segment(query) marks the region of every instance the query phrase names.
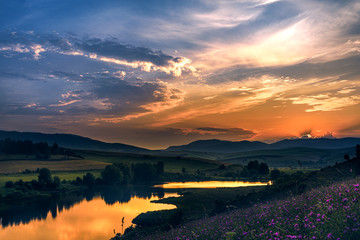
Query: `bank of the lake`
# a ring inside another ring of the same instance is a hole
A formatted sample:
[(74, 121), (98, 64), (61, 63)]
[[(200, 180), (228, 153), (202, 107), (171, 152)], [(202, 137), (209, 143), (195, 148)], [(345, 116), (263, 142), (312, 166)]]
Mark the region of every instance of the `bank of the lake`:
[[(256, 187), (236, 188), (211, 189), (191, 189), (187, 190), (175, 189), (167, 189), (145, 185), (128, 185), (121, 187), (98, 186), (93, 188), (84, 188), (80, 186), (79, 191), (56, 191), (43, 193), (44, 197), (36, 198), (35, 196), (12, 202), (8, 201), (2, 202), (6, 207), (1, 212), (2, 229), (0, 231), (0, 239), (50, 239), (61, 235), (60, 239), (108, 239), (114, 236), (114, 231), (119, 234), (134, 223), (143, 225), (143, 215), (151, 222), (159, 222), (159, 213), (163, 214), (163, 219), (170, 217), (172, 221), (195, 218), (213, 214), (212, 210), (216, 209), (215, 199), (222, 197), (225, 201), (234, 197), (235, 192), (241, 195), (256, 190)], [(207, 210), (203, 212), (193, 212), (191, 208), (200, 208), (194, 203), (201, 204), (200, 210)], [(186, 202), (181, 203), (173, 200), (180, 199), (193, 202), (192, 206)], [(179, 190), (183, 196), (179, 198)], [(122, 227), (122, 217), (125, 221)], [(232, 183), (226, 180), (226, 184)], [(197, 216), (188, 214), (191, 212)], [(188, 209), (184, 208), (186, 204)]]
[[(149, 211), (167, 210), (177, 208), (173, 205), (154, 203), (151, 201), (167, 197), (176, 197), (177, 193), (165, 193), (160, 189), (156, 189), (146, 186), (126, 186), (122, 187), (105, 187), (89, 189), (85, 191), (71, 192), (64, 193), (47, 199), (39, 199), (36, 201), (14, 203), (12, 206), (1, 212), (0, 216), (2, 227), (0, 230), (0, 239), (23, 240), (21, 239), (34, 240), (56, 239), (81, 240), (99, 240), (108, 239), (114, 236), (114, 232), (121, 232), (126, 228), (132, 225), (132, 220), (138, 215), (144, 212)], [(122, 218), (124, 218), (124, 222), (122, 225)]]
[(168, 211), (150, 211), (143, 213), (136, 217), (133, 221), (136, 225), (135, 229), (128, 229), (122, 238), (118, 235), (114, 240), (120, 239), (135, 239), (139, 236), (147, 235), (147, 234), (158, 231), (165, 231), (178, 225), (192, 220), (212, 216), (235, 207), (227, 204), (235, 199), (243, 198), (249, 194), (263, 190), (269, 182), (256, 182), (224, 181), (214, 181), (214, 185), (222, 183), (222, 187), (209, 187), (209, 182), (200, 182), (184, 183), (180, 182), (174, 183), (167, 183), (170, 185), (159, 185), (156, 187), (165, 186), (180, 186), (187, 183), (190, 188), (168, 188), (164, 188), (164, 192), (176, 192), (180, 194), (180, 197), (169, 197), (154, 201), (157, 203), (163, 203), (175, 205), (177, 209)]

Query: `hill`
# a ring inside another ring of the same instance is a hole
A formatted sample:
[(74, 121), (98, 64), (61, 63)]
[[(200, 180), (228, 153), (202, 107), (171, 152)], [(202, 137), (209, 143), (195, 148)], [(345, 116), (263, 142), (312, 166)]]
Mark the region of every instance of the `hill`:
[(28, 132), (6, 131), (0, 131), (0, 139), (4, 139), (9, 138), (16, 140), (30, 140), (34, 142), (46, 142), (50, 145), (56, 143), (61, 147), (77, 149), (91, 150), (108, 151), (118, 152), (137, 153), (147, 153), (151, 150), (120, 143), (108, 143), (76, 135), (70, 134), (48, 134), (33, 132)]
[(301, 147), (311, 148), (324, 149), (339, 149), (353, 147), (360, 143), (360, 138), (311, 138), (307, 139), (287, 139), (271, 144), (270, 143), (271, 148), (278, 149), (288, 148)]
[(241, 141), (235, 142), (229, 141), (225, 141), (214, 139), (210, 140), (200, 140), (192, 142), (186, 145), (175, 146), (171, 146), (164, 151), (184, 151), (205, 152), (226, 153), (235, 152), (248, 151), (253, 150), (266, 149), (268, 148), (268, 144), (262, 142), (254, 141), (255, 142), (247, 141)]
[(248, 162), (256, 160), (259, 162), (267, 163), (268, 166), (273, 167), (294, 167), (315, 168), (319, 168), (334, 164), (338, 162), (344, 161), (344, 155), (346, 154), (353, 155), (353, 147), (349, 148), (339, 149), (317, 149), (313, 148), (295, 147), (297, 148), (275, 149), (261, 150), (253, 151), (249, 151), (237, 153), (233, 153), (225, 154), (221, 157), (217, 157), (216, 159), (225, 163), (246, 165)]
[(185, 145), (175, 146), (171, 146), (164, 151), (186, 151), (199, 152), (222, 153), (232, 153), (248, 151), (259, 150), (279, 149), (296, 148), (302, 148), (325, 149), (342, 149), (346, 148), (353, 147), (357, 144), (360, 144), (360, 138), (338, 138), (334, 139), (324, 138), (315, 138), (313, 139), (287, 139), (276, 142), (271, 144), (267, 144), (262, 142), (256, 141), (235, 141), (237, 142), (229, 141), (225, 141), (213, 139), (214, 140), (201, 140), (195, 141)]

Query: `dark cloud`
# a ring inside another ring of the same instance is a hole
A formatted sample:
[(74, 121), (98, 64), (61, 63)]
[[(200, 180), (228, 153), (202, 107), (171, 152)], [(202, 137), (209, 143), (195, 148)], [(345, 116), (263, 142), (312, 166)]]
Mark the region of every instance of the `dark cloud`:
[(161, 130), (168, 134), (173, 135), (184, 135), (196, 137), (197, 136), (212, 135), (216, 135), (220, 137), (223, 136), (230, 137), (228, 136), (238, 137), (240, 136), (244, 138), (249, 138), (257, 134), (256, 133), (255, 131), (249, 130), (241, 128), (227, 128), (205, 127), (200, 127), (198, 128), (168, 128)]
[(347, 33), (353, 35), (360, 35), (360, 17), (356, 23), (349, 26)]
[(360, 124), (356, 124), (352, 125), (342, 129), (341, 130), (340, 132), (359, 132), (360, 130)]
[(111, 38), (103, 40), (98, 38), (80, 38), (74, 35), (62, 36), (58, 34), (40, 34), (32, 32), (22, 32), (0, 31), (0, 47), (22, 46), (23, 49), (27, 49), (26, 54), (32, 54), (30, 47), (40, 43), (47, 51), (62, 53), (68, 53), (74, 51), (81, 51), (90, 54), (96, 54), (102, 57), (106, 57), (113, 58), (130, 62), (142, 61), (143, 62), (150, 62), (157, 66), (165, 66), (169, 65), (169, 62), (177, 62), (181, 60), (180, 58), (174, 57), (164, 53), (161, 51), (156, 51), (146, 47), (137, 47), (137, 46), (121, 44), (117, 38)]
[(175, 58), (160, 51), (154, 51), (148, 48), (144, 47), (137, 47), (129, 45), (124, 45), (119, 43), (117, 39), (103, 40), (96, 38), (86, 40), (82, 39), (77, 41), (76, 45), (79, 49), (90, 53), (94, 53), (99, 55), (113, 58), (126, 60), (131, 62), (138, 61), (143, 61), (150, 62), (158, 66), (165, 66), (169, 64), (169, 61), (178, 61), (179, 59)]
[(246, 136), (251, 136), (256, 134), (256, 133), (250, 130), (248, 130), (240, 128), (221, 128), (207, 127), (203, 127), (201, 128), (197, 128), (193, 130), (198, 131), (200, 131), (212, 133), (233, 134), (239, 135), (241, 136), (245, 135)]
[(301, 132), (300, 133), (300, 138), (311, 138), (311, 135), (313, 131), (312, 129), (307, 129)]
[(250, 77), (259, 77), (265, 75), (269, 75), (289, 77), (299, 79), (319, 78), (331, 76), (340, 76), (344, 79), (352, 79), (360, 76), (360, 71), (358, 67), (358, 63), (360, 62), (360, 55), (354, 55), (352, 56), (347, 56), (341, 59), (330, 61), (317, 63), (308, 61), (292, 65), (286, 66), (275, 67), (253, 68), (240, 67), (233, 69), (226, 69), (221, 72), (214, 74), (208, 78), (208, 83), (213, 84), (220, 83), (228, 81), (241, 81), (249, 78)]

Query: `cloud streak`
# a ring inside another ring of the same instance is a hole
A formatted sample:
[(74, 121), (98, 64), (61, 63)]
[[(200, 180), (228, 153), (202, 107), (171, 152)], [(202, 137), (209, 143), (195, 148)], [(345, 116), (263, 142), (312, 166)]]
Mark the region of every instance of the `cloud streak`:
[(32, 33), (14, 32), (2, 32), (2, 36), (9, 38), (5, 41), (0, 42), (0, 51), (10, 54), (16, 53), (21, 54), (27, 54), (32, 53), (35, 60), (37, 60), (41, 57), (41, 53), (47, 52), (51, 52), (59, 54), (85, 57), (94, 60), (141, 69), (146, 72), (158, 71), (178, 77), (180, 77), (184, 72), (197, 75), (197, 69), (191, 65), (191, 59), (184, 57), (174, 57), (166, 54), (161, 51), (153, 51), (152, 49), (144, 47), (137, 47), (130, 45), (120, 44), (117, 39), (105, 40), (94, 38), (89, 39), (83, 38), (67, 37), (61, 37), (57, 35), (41, 35)]

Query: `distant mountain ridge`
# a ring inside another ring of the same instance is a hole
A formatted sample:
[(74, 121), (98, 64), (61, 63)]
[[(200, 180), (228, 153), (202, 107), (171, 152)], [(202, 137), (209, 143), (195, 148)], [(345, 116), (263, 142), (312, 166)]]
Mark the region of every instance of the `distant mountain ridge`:
[(181, 152), (181, 151), (196, 152), (223, 153), (232, 153), (248, 151), (265, 150), (277, 149), (298, 148), (331, 149), (340, 149), (353, 147), (357, 144), (360, 144), (360, 138), (320, 138), (298, 139), (286, 139), (270, 144), (264, 143), (260, 141), (227, 141), (215, 139), (205, 140), (198, 140), (185, 145), (171, 146), (162, 151), (160, 150), (153, 151), (148, 149), (120, 143), (108, 143), (77, 135), (69, 134), (47, 134), (35, 132), (4, 131), (0, 130), (0, 139), (10, 138), (16, 140), (30, 140), (34, 142), (46, 142), (51, 145), (55, 143), (62, 147), (77, 149), (106, 151), (145, 154), (152, 153)]
[(164, 151), (185, 151), (208, 152), (212, 152), (225, 153), (237, 151), (247, 151), (263, 149), (267, 149), (268, 144), (261, 142), (256, 141), (252, 142), (248, 141), (242, 141), (236, 142), (213, 139), (211, 140), (200, 140), (192, 142), (186, 145), (175, 146), (171, 146)]
[(360, 138), (336, 138), (332, 139), (328, 138), (314, 138), (312, 139), (288, 139), (282, 140), (271, 144), (267, 144), (259, 141), (250, 142), (252, 141), (237, 141), (237, 142), (217, 140), (218, 139), (206, 140), (201, 140), (195, 141), (185, 145), (175, 146), (171, 146), (164, 151), (185, 151), (202, 152), (223, 153), (238, 152), (258, 150), (277, 149), (296, 148), (300, 147), (304, 148), (327, 149), (341, 149), (346, 148), (353, 147), (357, 144), (360, 144)]
[(60, 133), (52, 134), (47, 134), (35, 132), (28, 132), (6, 131), (0, 131), (0, 139), (4, 139), (9, 138), (16, 140), (30, 140), (34, 142), (46, 142), (50, 145), (57, 143), (61, 147), (77, 149), (91, 150), (108, 151), (118, 152), (133, 153), (147, 153), (151, 150), (130, 145), (118, 143), (108, 143), (76, 135), (70, 134), (58, 134)]

